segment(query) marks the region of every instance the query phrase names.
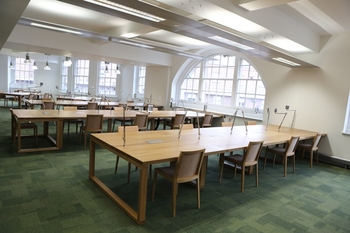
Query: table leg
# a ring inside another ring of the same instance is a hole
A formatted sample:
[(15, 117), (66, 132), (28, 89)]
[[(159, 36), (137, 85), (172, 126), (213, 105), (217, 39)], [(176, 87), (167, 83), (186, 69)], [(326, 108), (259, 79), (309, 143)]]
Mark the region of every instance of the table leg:
[(138, 222), (139, 224), (143, 224), (145, 222), (146, 212), (147, 193), (148, 173), (148, 164), (140, 169), (139, 189), (138, 198)]
[(21, 150), (21, 123), (18, 119), (17, 124), (18, 122), (17, 127), (17, 132), (18, 130), (17, 134), (18, 140), (17, 138), (18, 144), (18, 152), (22, 151)]

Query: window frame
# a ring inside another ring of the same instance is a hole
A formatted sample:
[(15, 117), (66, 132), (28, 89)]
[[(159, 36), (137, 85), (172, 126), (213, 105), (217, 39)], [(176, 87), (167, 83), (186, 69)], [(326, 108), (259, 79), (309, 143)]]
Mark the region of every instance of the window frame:
[[(217, 104), (208, 103), (204, 100), (206, 99), (198, 98), (195, 101), (191, 100), (185, 100), (181, 98), (181, 92), (183, 89), (183, 83), (187, 78), (193, 69), (201, 64), (202, 69), (200, 72), (201, 75), (199, 83), (199, 96), (202, 96), (203, 88), (203, 75), (205, 68), (205, 62), (208, 60), (200, 60), (202, 61), (194, 60), (185, 62), (176, 76), (174, 80), (175, 90), (173, 86), (172, 91), (175, 95), (172, 95), (171, 102), (175, 102), (176, 105), (184, 105), (189, 108), (199, 110), (203, 109), (203, 105), (210, 111), (221, 113), (229, 115), (233, 114), (237, 109), (244, 111), (245, 116), (253, 119), (262, 120), (263, 118), (263, 111), (265, 102), (266, 94), (266, 88), (262, 77), (258, 70), (251, 61), (247, 58), (243, 56), (238, 53), (229, 53), (229, 56), (234, 56), (235, 58), (234, 78), (232, 84), (231, 100), (229, 105), (222, 106)], [(255, 103), (257, 97), (261, 99), (261, 103), (258, 108), (253, 107), (237, 106), (236, 104), (239, 97), (238, 94), (238, 77), (240, 74), (241, 70), (242, 61), (249, 65), (249, 69), (253, 69), (257, 73), (256, 86), (259, 82), (259, 88), (263, 88), (264, 91), (262, 92), (256, 88), (255, 94), (253, 95)], [(208, 58), (216, 56), (222, 56), (228, 54), (225, 52), (220, 51), (216, 52), (213, 52), (207, 55)], [(242, 113), (238, 115), (242, 115)]]

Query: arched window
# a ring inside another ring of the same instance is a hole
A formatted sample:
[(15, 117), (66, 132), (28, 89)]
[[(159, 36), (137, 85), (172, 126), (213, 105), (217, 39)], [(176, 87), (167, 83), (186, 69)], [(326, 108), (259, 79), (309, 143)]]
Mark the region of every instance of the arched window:
[(181, 81), (180, 89), (178, 93), (178, 99), (187, 103), (194, 102), (207, 104), (216, 109), (238, 108), (250, 113), (260, 113), (264, 110), (265, 92), (265, 87), (261, 78), (257, 70), (247, 61), (239, 56), (229, 55), (213, 55), (207, 59), (194, 64), (192, 69), (190, 69)]

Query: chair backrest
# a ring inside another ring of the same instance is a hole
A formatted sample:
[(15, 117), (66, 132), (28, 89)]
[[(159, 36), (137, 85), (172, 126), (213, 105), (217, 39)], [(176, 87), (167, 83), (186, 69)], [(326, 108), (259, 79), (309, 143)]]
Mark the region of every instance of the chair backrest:
[(103, 114), (87, 114), (85, 128), (86, 131), (102, 131), (103, 119)]
[(122, 111), (123, 109), (123, 107), (121, 107), (117, 106), (119, 107), (114, 107), (114, 110), (118, 111)]
[(232, 122), (221, 122), (221, 126), (224, 127), (231, 127), (232, 126)]
[(30, 95), (29, 93), (28, 100), (35, 100), (36, 99), (36, 95), (32, 93)]
[(245, 121), (245, 125), (255, 125), (258, 123), (255, 121)]
[(133, 125), (138, 126), (139, 129), (145, 129), (147, 127), (148, 119), (148, 114), (136, 114), (136, 115)]
[(250, 141), (244, 155), (243, 162), (244, 163), (248, 165), (250, 164), (254, 164), (256, 163), (258, 159), (263, 145), (263, 141)]
[(182, 183), (191, 181), (198, 178), (201, 168), (203, 160), (205, 149), (200, 149), (202, 150), (186, 151), (181, 151), (179, 156), (173, 178), (176, 183)]
[(50, 93), (44, 93), (43, 98), (52, 98), (52, 94)]
[(298, 142), (300, 138), (300, 136), (292, 136), (288, 143), (288, 146), (285, 152), (286, 152), (286, 155), (289, 156), (293, 155), (295, 152), (295, 150), (297, 146)]
[(322, 134), (320, 133), (316, 133), (318, 134), (314, 137), (312, 145), (312, 150), (318, 150), (318, 146), (322, 137)]
[(76, 111), (77, 110), (77, 106), (65, 106), (64, 105), (63, 110), (68, 111)]
[(193, 125), (194, 124), (183, 124), (182, 126), (182, 130), (192, 130), (194, 128)]
[(52, 109), (54, 109), (55, 103), (52, 101), (47, 101), (49, 102), (43, 101), (43, 106), (45, 110)]
[(212, 122), (213, 118), (213, 114), (205, 114), (204, 119), (203, 117), (202, 127), (211, 127)]
[(92, 110), (96, 110), (98, 107), (98, 103), (96, 102), (88, 102), (87, 109)]
[(183, 114), (176, 114), (174, 118), (172, 120), (172, 128), (179, 128), (183, 121), (184, 121), (185, 116), (184, 112)]
[[(129, 126), (125, 126), (125, 132), (138, 132), (139, 130), (138, 126), (130, 125)], [(124, 126), (118, 126), (118, 132), (124, 132)]]

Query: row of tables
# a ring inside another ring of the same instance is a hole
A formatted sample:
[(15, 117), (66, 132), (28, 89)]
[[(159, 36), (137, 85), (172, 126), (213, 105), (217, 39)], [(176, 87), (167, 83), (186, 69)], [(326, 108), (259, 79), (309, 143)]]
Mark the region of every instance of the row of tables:
[[(197, 118), (197, 112), (191, 111), (154, 111), (150, 113), (144, 111), (126, 110), (128, 111), (118, 110), (88, 110), (66, 111), (58, 109), (59, 110), (43, 110), (35, 109), (31, 110), (21, 109), (13, 109), (12, 123), (17, 124), (18, 134), (17, 148), (19, 153), (26, 152), (44, 151), (51, 150), (58, 150), (63, 148), (63, 121), (71, 119), (86, 119), (88, 114), (103, 114), (103, 118), (108, 121), (107, 128), (108, 133), (112, 131), (112, 121), (116, 118), (135, 118), (137, 114), (147, 114), (150, 121), (150, 129), (154, 129), (156, 119), (163, 118), (171, 118), (175, 117), (176, 113), (186, 113), (187, 118)], [(53, 146), (48, 147), (26, 148), (22, 148), (21, 137), (21, 123), (29, 121), (32, 122), (43, 122), (43, 135), (50, 139), (53, 143)], [(56, 137), (54, 138), (50, 135), (49, 128), (49, 122), (55, 122), (56, 130)], [(198, 117), (204, 117), (204, 113), (198, 113)], [(12, 129), (12, 136), (17, 133)]]
[[(133, 103), (122, 102), (110, 101), (95, 101), (98, 105), (100, 107), (104, 108), (108, 107), (112, 108), (113, 107), (117, 107), (125, 105), (129, 108), (135, 109), (136, 108), (144, 109), (149, 105), (146, 103), (141, 102)], [(82, 108), (87, 107), (89, 101), (81, 100), (65, 100), (59, 99), (55, 101), (51, 99), (51, 101), (55, 103), (56, 108), (61, 108), (65, 106), (77, 106), (78, 108)], [(28, 108), (33, 109), (37, 106), (43, 106), (43, 104), (44, 100), (26, 100), (24, 101), (25, 105), (25, 108), (28, 109)], [(164, 106), (158, 105), (151, 104), (156, 108), (161, 108)], [(46, 101), (50, 101), (50, 100), (46, 100)]]

